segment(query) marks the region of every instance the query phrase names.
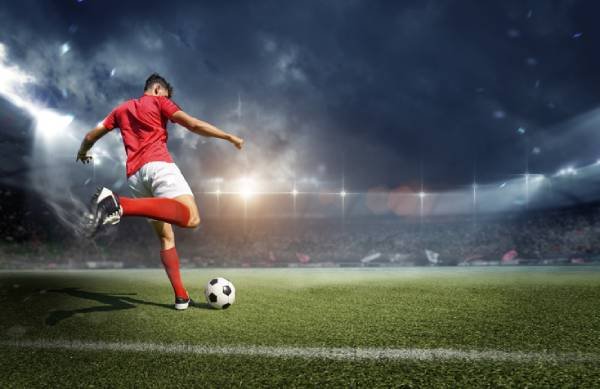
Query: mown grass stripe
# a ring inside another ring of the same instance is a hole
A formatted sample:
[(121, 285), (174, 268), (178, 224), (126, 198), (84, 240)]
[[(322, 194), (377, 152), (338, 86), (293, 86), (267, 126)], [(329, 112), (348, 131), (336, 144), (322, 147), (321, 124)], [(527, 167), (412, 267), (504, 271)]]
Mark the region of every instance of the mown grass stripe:
[(282, 358), (327, 359), (340, 360), (420, 360), (424, 361), (445, 360), (491, 361), (524, 362), (600, 362), (600, 355), (585, 353), (552, 353), (488, 350), (480, 351), (437, 348), (433, 349), (405, 348), (330, 348), (267, 346), (247, 345), (227, 346), (183, 344), (116, 342), (69, 340), (6, 340), (0, 341), (0, 346), (40, 349), (60, 349), (82, 351), (146, 352), (155, 353), (213, 355), (250, 356)]

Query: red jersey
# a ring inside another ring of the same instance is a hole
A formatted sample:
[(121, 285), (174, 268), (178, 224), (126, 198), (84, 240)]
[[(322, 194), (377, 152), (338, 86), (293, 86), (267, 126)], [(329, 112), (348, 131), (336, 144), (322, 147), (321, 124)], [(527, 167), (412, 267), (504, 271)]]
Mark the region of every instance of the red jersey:
[(173, 162), (167, 148), (168, 134), (166, 128), (167, 122), (180, 108), (167, 97), (159, 96), (144, 95), (139, 98), (126, 101), (118, 106), (107, 116), (103, 122), (104, 127), (111, 130), (117, 127), (120, 129), (127, 156), (126, 171), (127, 177), (131, 176), (145, 164), (149, 162), (158, 161)]

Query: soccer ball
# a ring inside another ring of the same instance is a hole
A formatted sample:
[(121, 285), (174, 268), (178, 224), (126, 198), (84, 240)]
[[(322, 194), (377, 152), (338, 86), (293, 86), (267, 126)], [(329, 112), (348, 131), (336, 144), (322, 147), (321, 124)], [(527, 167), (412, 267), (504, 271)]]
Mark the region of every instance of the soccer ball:
[(235, 287), (230, 281), (224, 278), (219, 277), (210, 280), (205, 287), (205, 295), (207, 303), (212, 307), (218, 309), (226, 309), (232, 305), (235, 301)]

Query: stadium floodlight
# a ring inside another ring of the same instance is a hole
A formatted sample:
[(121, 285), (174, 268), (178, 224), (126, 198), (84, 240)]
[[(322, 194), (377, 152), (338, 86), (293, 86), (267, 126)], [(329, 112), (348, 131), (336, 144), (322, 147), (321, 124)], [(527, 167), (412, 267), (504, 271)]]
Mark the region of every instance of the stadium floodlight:
[(30, 112), (34, 117), (36, 121), (36, 128), (38, 133), (44, 138), (48, 140), (55, 138), (68, 126), (70, 125), (74, 118), (72, 115), (62, 115), (48, 109), (30, 110)]
[(339, 195), (343, 198), (346, 197), (347, 193), (345, 190), (341, 190), (343, 191), (340, 191)]
[(253, 180), (248, 177), (244, 177), (240, 179), (240, 185), (241, 183), (239, 190), (240, 195), (246, 200), (253, 196), (255, 193), (255, 184)]
[(35, 82), (35, 78), (25, 73), (16, 66), (10, 66), (5, 63), (6, 50), (4, 45), (0, 44), (0, 94), (6, 98), (16, 106), (25, 110), (35, 119), (36, 125), (36, 132), (46, 139), (50, 139), (54, 138), (73, 121), (74, 116), (60, 114), (53, 110), (42, 107), (37, 104), (22, 97), (22, 89), (23, 85)]
[(254, 191), (250, 188), (245, 188), (240, 191), (241, 196), (246, 200), (253, 196), (254, 195)]

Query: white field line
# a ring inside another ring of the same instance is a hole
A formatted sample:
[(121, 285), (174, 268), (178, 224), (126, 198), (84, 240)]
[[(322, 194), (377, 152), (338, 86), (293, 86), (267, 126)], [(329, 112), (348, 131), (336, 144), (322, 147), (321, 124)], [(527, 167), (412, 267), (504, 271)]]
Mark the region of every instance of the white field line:
[(474, 350), (402, 348), (398, 349), (388, 348), (310, 348), (242, 345), (236, 346), (224, 346), (181, 344), (112, 342), (96, 341), (64, 340), (41, 340), (0, 340), (0, 346), (35, 349), (56, 349), (84, 351), (143, 352), (173, 354), (218, 355), (235, 356), (251, 356), (285, 358), (352, 360), (358, 361), (365, 360), (411, 360), (428, 361), (451, 360), (484, 361), (529, 362), (600, 362), (600, 354), (578, 353), (561, 353), (515, 352), (495, 350), (478, 351)]

